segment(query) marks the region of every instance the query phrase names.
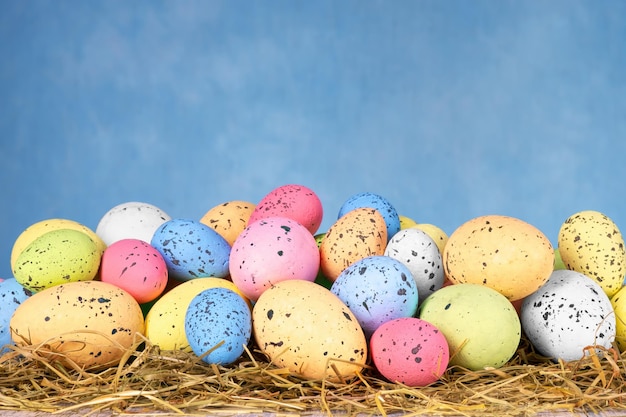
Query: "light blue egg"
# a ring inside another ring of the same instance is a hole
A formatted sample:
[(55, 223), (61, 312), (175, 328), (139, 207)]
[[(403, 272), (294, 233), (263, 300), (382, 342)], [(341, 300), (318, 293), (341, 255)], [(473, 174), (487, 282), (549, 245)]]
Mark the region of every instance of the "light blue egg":
[(4, 346), (12, 344), (10, 329), (10, 321), (15, 311), (21, 304), (23, 302), (32, 295), (32, 292), (23, 287), (15, 278), (10, 278), (0, 282), (0, 355), (8, 350)]
[(229, 259), (231, 247), (227, 241), (213, 229), (198, 221), (176, 218), (166, 222), (157, 228), (150, 242), (162, 255), (166, 263), (169, 276), (176, 280), (183, 281), (204, 277), (213, 277), (226, 278), (229, 273)]
[[(185, 330), (189, 345), (195, 354), (202, 357), (203, 361), (210, 364), (229, 365), (236, 361), (244, 352), (244, 348), (249, 342), (252, 330), (252, 318), (250, 309), (246, 301), (234, 291), (225, 288), (217, 287), (204, 290), (194, 297), (187, 309), (185, 319)], [(208, 355), (204, 354), (211, 351)]]
[(379, 211), (385, 221), (387, 228), (387, 241), (400, 230), (400, 220), (399, 215), (393, 205), (387, 199), (380, 195), (369, 192), (363, 192), (355, 194), (346, 200), (341, 207), (338, 216), (340, 218), (350, 211), (359, 208), (372, 208)]
[(387, 256), (370, 256), (353, 263), (340, 274), (331, 287), (331, 292), (338, 296), (354, 314), (368, 338), (380, 325), (390, 320), (405, 317), (412, 317), (416, 313), (419, 301), (418, 289), (409, 269), (400, 261)]

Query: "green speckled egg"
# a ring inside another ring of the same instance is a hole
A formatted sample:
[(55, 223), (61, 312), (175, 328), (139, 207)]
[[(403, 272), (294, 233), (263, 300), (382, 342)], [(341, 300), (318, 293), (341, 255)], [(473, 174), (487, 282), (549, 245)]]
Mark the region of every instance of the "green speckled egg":
[(623, 237), (615, 223), (607, 216), (597, 211), (588, 210), (576, 213), (569, 217), (561, 226), (558, 237), (558, 246), (562, 261), (566, 268), (583, 274), (595, 280), (610, 298), (620, 290), (626, 274), (626, 255)]
[(71, 229), (59, 229), (45, 233), (34, 240), (23, 250), (17, 258), (13, 270), (14, 276), (18, 282), (31, 291), (36, 292), (64, 283), (93, 280), (97, 275), (101, 259), (101, 251), (97, 244), (84, 232)]

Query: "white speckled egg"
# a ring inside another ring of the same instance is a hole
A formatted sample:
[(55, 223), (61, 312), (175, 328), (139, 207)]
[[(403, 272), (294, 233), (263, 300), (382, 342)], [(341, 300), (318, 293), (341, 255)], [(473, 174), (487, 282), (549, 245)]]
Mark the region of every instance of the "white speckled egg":
[(401, 230), (393, 236), (387, 245), (384, 254), (403, 263), (411, 273), (416, 285), (419, 295), (419, 301), (422, 302), (430, 295), (439, 289), (443, 287), (445, 277), (443, 268), (441, 255), (437, 246), (433, 239), (425, 231), (415, 228), (409, 228)]
[(253, 333), (258, 346), (275, 364), (303, 377), (311, 379), (339, 379), (337, 373), (344, 379), (352, 379), (367, 361), (367, 342), (355, 316), (341, 300), (325, 288), (312, 282), (301, 280), (289, 280), (278, 283), (261, 294), (253, 309)]
[(367, 338), (383, 323), (397, 318), (413, 316), (417, 310), (419, 297), (417, 288), (409, 270), (402, 262), (387, 256), (372, 256), (357, 261), (344, 270), (332, 284), (331, 291), (353, 312), (365, 334)]
[(96, 228), (96, 233), (104, 241), (107, 246), (119, 240), (129, 238), (139, 239), (149, 243), (154, 233), (159, 226), (172, 218), (169, 215), (159, 208), (151, 204), (142, 202), (127, 202), (117, 205), (106, 212), (100, 220)]
[(195, 354), (201, 357), (205, 363), (228, 365), (236, 361), (244, 353), (244, 348), (250, 340), (252, 329), (252, 318), (250, 309), (246, 300), (233, 291), (225, 288), (216, 287), (204, 290), (194, 297), (187, 309), (185, 317), (185, 332), (191, 348)]
[(130, 294), (114, 285), (98, 281), (83, 281), (58, 285), (34, 294), (23, 302), (15, 311), (10, 323), (12, 331), (12, 339), (16, 345), (41, 345), (38, 349), (39, 353), (70, 367), (72, 362), (81, 368), (89, 369), (102, 368), (117, 365), (128, 349), (141, 339), (138, 335), (144, 333), (144, 320), (140, 306)]
[(561, 226), (558, 237), (558, 246), (562, 261), (567, 268), (584, 274), (598, 282), (606, 294), (611, 297), (621, 288), (626, 274), (626, 251), (622, 234), (616, 224), (607, 216), (597, 211), (590, 210), (579, 212), (569, 217)]
[(610, 348), (616, 336), (616, 320), (610, 300), (597, 282), (581, 273), (569, 270), (558, 270), (553, 272), (547, 283), (534, 293), (524, 299), (521, 309), (521, 320), (524, 332), (537, 351), (545, 356), (566, 361), (578, 360), (584, 356), (586, 347), (596, 345)]

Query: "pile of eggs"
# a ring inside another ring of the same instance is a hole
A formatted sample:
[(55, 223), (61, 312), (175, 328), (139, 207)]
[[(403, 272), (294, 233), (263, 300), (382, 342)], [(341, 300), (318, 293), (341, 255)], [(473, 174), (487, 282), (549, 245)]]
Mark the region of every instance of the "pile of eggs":
[(152, 204), (133, 202), (121, 204), (107, 211), (94, 230), (68, 219), (50, 219), (30, 225), (17, 237), (10, 257), (14, 277), (0, 282), (0, 345), (38, 345), (41, 353), (72, 367), (95, 369), (117, 365), (126, 351), (146, 339), (163, 350), (187, 350), (211, 364), (232, 365), (254, 344), (273, 363), (305, 378), (347, 380), (369, 366), (384, 378), (410, 386), (423, 386), (436, 382), (449, 367), (455, 366), (473, 370), (502, 367), (516, 354), (523, 332), (539, 353), (555, 360), (574, 361), (589, 353), (589, 347), (626, 349), (626, 290), (622, 290), (626, 267), (626, 254), (622, 235), (611, 219), (596, 210), (576, 213), (562, 223), (556, 249), (540, 230), (520, 219), (501, 215), (486, 215), (468, 220), (449, 235), (435, 225), (418, 223), (398, 213), (390, 202), (378, 194), (364, 192), (353, 195), (342, 204), (336, 220), (326, 232), (319, 231), (323, 215), (322, 203), (314, 191), (302, 185), (290, 184), (273, 189), (258, 204), (233, 200), (212, 208), (200, 219), (173, 218)]

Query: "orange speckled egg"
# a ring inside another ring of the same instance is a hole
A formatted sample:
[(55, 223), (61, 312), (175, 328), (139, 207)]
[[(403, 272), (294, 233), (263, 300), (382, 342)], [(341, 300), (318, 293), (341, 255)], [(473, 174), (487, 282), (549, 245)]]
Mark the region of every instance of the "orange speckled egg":
[(554, 250), (549, 240), (540, 230), (526, 222), (513, 217), (498, 215), (485, 215), (470, 220), (458, 227), (450, 236), (443, 252), (444, 269), (448, 279), (454, 283), (468, 283), (484, 285), (496, 290), (512, 301), (520, 299), (534, 292), (546, 282), (552, 273), (554, 264)]
[(366, 362), (368, 355), (366, 338), (356, 318), (349, 308), (335, 295), (320, 285), (304, 280), (287, 280), (278, 283), (261, 294), (253, 308), (253, 328), (256, 341), (261, 350), (277, 365), (285, 368), (305, 378), (314, 379), (327, 378), (336, 381), (338, 375), (346, 379), (353, 378)]
[(340, 217), (327, 231), (320, 245), (320, 265), (323, 275), (333, 282), (343, 270), (356, 261), (369, 256), (383, 255), (387, 244), (387, 227), (384, 219), (378, 210), (371, 208), (357, 208)]
[(255, 204), (245, 201), (233, 200), (214, 207), (207, 211), (200, 220), (200, 222), (214, 229), (219, 234), (232, 246), (235, 240), (247, 225), (250, 217), (256, 206)]
[(111, 284), (99, 281), (81, 281), (57, 285), (34, 294), (23, 302), (15, 311), (10, 322), (12, 340), (17, 345), (40, 345), (38, 352), (67, 366), (72, 366), (72, 362), (81, 368), (92, 369), (116, 366), (128, 349), (141, 340), (140, 334), (144, 333), (144, 320), (140, 306), (129, 293)]

